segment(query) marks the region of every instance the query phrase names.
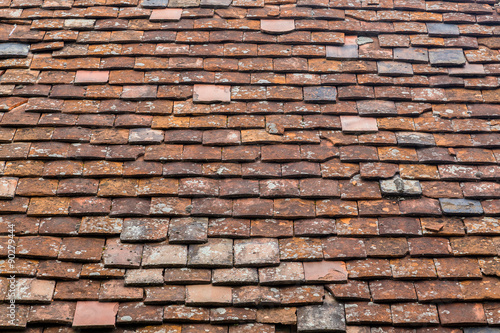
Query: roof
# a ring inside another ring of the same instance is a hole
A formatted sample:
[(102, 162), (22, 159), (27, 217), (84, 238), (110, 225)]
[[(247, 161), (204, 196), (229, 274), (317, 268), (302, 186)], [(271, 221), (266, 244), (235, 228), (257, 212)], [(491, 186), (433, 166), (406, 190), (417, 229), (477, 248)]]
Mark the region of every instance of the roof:
[(0, 0), (0, 302), (0, 328), (36, 333), (69, 333), (84, 330), (127, 333), (286, 333), (299, 332), (396, 333), (496, 333), (500, 324), (500, 85), (500, 21), (495, 1), (345, 0)]

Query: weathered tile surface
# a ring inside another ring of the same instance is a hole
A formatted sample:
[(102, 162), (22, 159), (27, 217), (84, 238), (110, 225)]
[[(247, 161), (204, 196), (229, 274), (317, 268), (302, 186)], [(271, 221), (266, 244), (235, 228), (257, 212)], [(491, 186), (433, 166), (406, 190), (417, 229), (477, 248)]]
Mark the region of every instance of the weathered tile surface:
[(72, 326), (78, 328), (107, 328), (115, 326), (115, 317), (118, 311), (119, 302), (107, 302), (81, 301), (76, 304), (75, 316), (73, 320)]
[[(0, 0), (0, 303), (0, 331), (14, 329), (34, 333), (57, 333), (104, 329), (114, 333), (289, 333), (296, 332), (401, 333), (495, 333), (500, 322), (500, 240), (500, 83), (499, 8), (495, 1), (343, 0)], [(11, 286), (17, 310), (13, 321), (7, 316)]]

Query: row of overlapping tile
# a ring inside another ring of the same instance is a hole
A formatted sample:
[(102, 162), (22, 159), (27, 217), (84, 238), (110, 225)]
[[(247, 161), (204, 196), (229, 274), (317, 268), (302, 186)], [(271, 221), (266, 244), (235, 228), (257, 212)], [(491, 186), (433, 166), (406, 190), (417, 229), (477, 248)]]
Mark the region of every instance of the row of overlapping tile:
[[(495, 331), (500, 322), (500, 246), (500, 162), (500, 33), (496, 1), (337, 0), (0, 0), (0, 193), (0, 327), (35, 333), (75, 332), (85, 328), (117, 332), (210, 333), (270, 332), (427, 333), (479, 333)], [(13, 323), (9, 306), (11, 297), (16, 304)], [(8, 261), (9, 250), (15, 251), (14, 266)]]

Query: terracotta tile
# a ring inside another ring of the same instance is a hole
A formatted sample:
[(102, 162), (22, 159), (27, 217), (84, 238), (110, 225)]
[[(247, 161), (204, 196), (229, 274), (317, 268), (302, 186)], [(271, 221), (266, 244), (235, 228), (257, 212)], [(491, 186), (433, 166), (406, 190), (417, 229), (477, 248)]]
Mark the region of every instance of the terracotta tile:
[(49, 305), (35, 305), (31, 307), (28, 316), (28, 322), (33, 323), (43, 323), (62, 324), (64, 325), (71, 324), (73, 321), (76, 304), (73, 302), (55, 302)]
[(277, 239), (263, 238), (257, 238), (249, 240), (234, 240), (234, 260), (235, 266), (260, 266), (275, 265), (279, 263), (279, 247)]
[(445, 301), (452, 301), (464, 299), (459, 282), (455, 281), (437, 280), (428, 280), (428, 281), (415, 282), (415, 289), (417, 293), (418, 299), (423, 302), (428, 300)]
[(121, 96), (122, 98), (126, 99), (135, 100), (148, 99), (152, 99), (156, 98), (157, 88), (157, 86), (124, 86), (123, 88), (123, 92)]
[(12, 177), (2, 177), (4, 178), (0, 178), (0, 197), (3, 199), (11, 199), (13, 198), (15, 194), (18, 181), (18, 178)]
[(358, 45), (354, 44), (346, 44), (342, 46), (327, 46), (326, 49), (326, 54), (327, 58), (334, 59), (343, 59), (348, 60), (357, 59), (359, 55), (358, 54)]
[(223, 268), (213, 270), (212, 275), (212, 283), (215, 285), (228, 285), (251, 284), (258, 284), (258, 272), (256, 268)]
[(63, 238), (59, 254), (57, 259), (64, 260), (84, 261), (93, 262), (98, 262), (100, 261), (104, 245), (104, 240), (95, 238), (71, 237), (66, 237), (68, 238)]
[(109, 301), (130, 301), (141, 300), (143, 297), (143, 288), (137, 287), (125, 286), (124, 280), (120, 279), (121, 280), (111, 280), (103, 282), (100, 286), (99, 295), (99, 300), (108, 302)]
[(139, 269), (137, 270), (128, 270), (125, 276), (125, 286), (146, 286), (163, 285), (163, 269)]
[(109, 75), (109, 71), (76, 71), (75, 83), (80, 84), (90, 84), (105, 83), (108, 81)]
[(19, 239), (16, 245), (16, 254), (20, 257), (24, 257), (55, 258), (58, 256), (61, 243), (61, 239), (56, 237), (34, 236), (27, 236)]
[(16, 280), (14, 300), (15, 298), (16, 302), (23, 303), (46, 303), (51, 301), (54, 291), (55, 281), (31, 279), (25, 278)]
[(443, 277), (461, 279), (472, 279), (481, 277), (481, 274), (478, 265), (477, 259), (467, 258), (438, 258), (440, 259), (435, 259), (435, 263), (437, 271), (439, 277)]
[(259, 280), (261, 284), (275, 285), (278, 284), (289, 284), (298, 283), (304, 281), (304, 269), (302, 263), (298, 262), (282, 262), (279, 266), (275, 267), (267, 267), (259, 269)]
[(205, 322), (210, 320), (210, 313), (208, 308), (196, 307), (192, 306), (176, 305), (170, 305), (165, 307), (164, 312), (164, 319), (167, 321), (175, 321), (198, 322)]
[(429, 59), (431, 64), (437, 66), (461, 66), (465, 64), (466, 60), (462, 49), (438, 49), (429, 51)]
[(421, 279), (422, 278), (434, 278), (440, 273), (436, 274), (436, 268), (432, 259), (425, 259), (407, 258), (395, 259), (391, 260), (392, 272), (393, 277), (402, 279), (411, 278)]
[(185, 283), (192, 284), (205, 283), (209, 283), (211, 280), (211, 270), (207, 269), (175, 268), (166, 268), (164, 274), (164, 278), (166, 283), (174, 284)]
[(115, 302), (91, 302), (81, 301), (77, 302), (75, 314), (72, 326), (79, 328), (111, 328), (115, 326), (116, 316), (119, 303)]
[(230, 304), (232, 303), (232, 293), (230, 287), (223, 287), (207, 285), (195, 285), (191, 286), (187, 286), (186, 303), (188, 305), (207, 305), (218, 306)]
[(154, 9), (151, 13), (150, 20), (153, 21), (177, 21), (181, 18), (182, 10), (183, 9), (177, 8), (170, 8), (166, 9)]
[[(26, 328), (29, 311), (29, 305), (19, 305), (17, 308), (17, 312), (15, 318), (11, 318), (6, 316), (0, 321), (1, 327), (10, 328), (17, 330), (24, 329)], [(9, 313), (10, 309), (9, 308), (9, 304), (6, 303), (2, 304), (0, 309), (2, 309), (3, 313)]]
[(168, 227), (169, 219), (151, 218), (127, 218), (123, 220), (123, 230), (121, 230), (120, 239), (125, 242), (150, 241), (162, 241), (167, 239)]
[(140, 265), (143, 246), (141, 245), (125, 244), (116, 239), (108, 239), (106, 243), (106, 248), (104, 251), (103, 257), (105, 266), (110, 267), (139, 267)]
[(321, 286), (291, 286), (287, 287), (280, 288), (280, 293), (281, 301), (282, 305), (289, 306), (312, 305), (322, 304), (324, 295), (324, 288)]
[(193, 92), (193, 102), (205, 103), (222, 102), (231, 102), (231, 95), (230, 86), (203, 85), (198, 84), (194, 85)]
[(193, 267), (204, 267), (208, 268), (231, 267), (233, 266), (233, 241), (229, 239), (209, 239), (206, 244), (192, 245), (189, 246), (188, 259), (188, 266)]
[(91, 301), (99, 299), (99, 291), (100, 283), (97, 281), (85, 279), (74, 281), (58, 281), (55, 289), (53, 298), (55, 300), (76, 301), (74, 300)]
[(417, 296), (416, 297), (415, 289), (412, 282), (401, 281), (385, 280), (378, 280), (376, 281), (370, 281), (370, 290), (373, 296), (373, 299), (378, 302), (388, 302), (405, 301), (416, 300)]
[(410, 323), (414, 324), (418, 323), (437, 324), (439, 323), (439, 319), (436, 306), (431, 304), (407, 303), (401, 304), (391, 304), (391, 310), (394, 324), (401, 324)]
[(109, 268), (105, 268), (103, 263), (88, 263), (87, 264), (83, 264), (80, 276), (88, 278), (100, 278), (98, 277), (106, 278), (123, 277), (125, 273), (125, 269)]
[[(186, 333), (290, 332), (343, 331), (350, 333), (461, 333), (472, 333), (500, 323), (498, 305), (500, 211), (498, 150), (500, 49), (498, 19), (491, 1), (467, 2), (408, 0), (297, 0), (0, 0), (0, 58), (0, 126), (0, 257), (8, 258), (10, 225), (14, 224), (16, 265), (0, 259), (0, 300), (6, 298), (9, 274), (17, 275), (17, 323), (0, 316), (0, 327), (23, 329), (32, 333), (73, 333), (81, 328), (96, 329), (119, 327), (119, 331)], [(78, 311), (86, 304), (95, 304), (96, 318)]]
[(453, 303), (451, 304), (447, 304), (439, 305), (438, 309), (440, 314), (441, 322), (444, 326), (455, 325), (473, 325), (482, 324), (486, 323), (486, 319), (483, 307), (483, 305), (479, 303)]
[(262, 19), (261, 22), (261, 30), (268, 33), (281, 33), (293, 31), (295, 28), (295, 24), (294, 20), (274, 20)]
[(79, 232), (81, 234), (95, 234), (93, 235), (119, 234), (122, 230), (123, 220), (118, 218), (98, 217), (84, 217), (80, 225)]
[(256, 286), (243, 286), (239, 287), (233, 288), (233, 304), (240, 306), (252, 306), (261, 304), (274, 305), (280, 304), (279, 288), (266, 287)]
[(347, 271), (343, 262), (327, 261), (322, 261), (320, 262), (305, 262), (303, 263), (305, 275), (305, 279), (308, 283), (321, 282), (326, 282), (347, 281)]
[(207, 241), (208, 223), (208, 218), (175, 218), (171, 219), (169, 227), (169, 242), (174, 244), (176, 243), (183, 244), (187, 244), (204, 243)]
[(376, 324), (381, 325), (388, 324), (392, 323), (391, 316), (390, 306), (389, 305), (373, 303), (374, 302), (358, 302), (356, 303), (352, 303), (346, 304), (345, 308), (346, 314), (346, 319), (347, 323), (358, 324)]
[(39, 263), (37, 275), (38, 277), (42, 277), (46, 279), (60, 279), (75, 280), (79, 279), (82, 267), (82, 263), (65, 262), (54, 260), (46, 260)]
[(295, 325), (297, 321), (296, 308), (292, 307), (284, 307), (282, 308), (259, 309), (257, 313), (257, 321), (262, 323), (275, 324), (291, 325)]
[(374, 132), (378, 131), (377, 121), (373, 118), (371, 118), (352, 116), (341, 116), (342, 130), (348, 132), (363, 132), (367, 131)]
[(129, 303), (121, 303), (119, 306), (118, 313), (116, 319), (117, 323), (121, 324), (125, 323), (134, 324), (161, 324), (163, 321), (163, 308), (160, 306), (150, 305), (146, 305), (142, 303), (137, 303), (131, 302)]

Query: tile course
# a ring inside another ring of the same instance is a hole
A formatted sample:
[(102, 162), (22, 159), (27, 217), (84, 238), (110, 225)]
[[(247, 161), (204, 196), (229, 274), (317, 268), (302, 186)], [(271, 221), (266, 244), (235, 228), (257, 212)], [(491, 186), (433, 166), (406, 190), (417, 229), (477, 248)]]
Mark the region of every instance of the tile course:
[[(218, 333), (369, 332), (466, 333), (496, 332), (500, 321), (499, 243), (500, 227), (500, 110), (498, 6), (494, 0), (440, 1), (405, 0), (0, 0), (0, 271), (0, 313), (8, 313), (8, 276), (15, 274), (16, 320), (0, 315), (0, 328), (36, 333), (75, 332), (85, 329), (118, 332)], [(14, 224), (15, 267), (8, 265), (9, 225)]]

